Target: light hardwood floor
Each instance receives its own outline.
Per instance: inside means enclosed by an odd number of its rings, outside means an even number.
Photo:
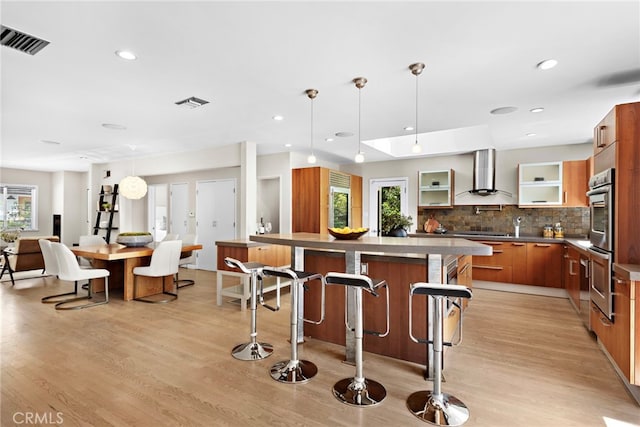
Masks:
[[[56,423],[58,412],[65,426],[247,426],[251,425],[304,426],[427,426],[407,412],[405,400],[412,392],[432,388],[432,384],[423,380],[420,365],[365,353],[365,375],[384,384],[389,395],[378,407],[355,408],[339,403],[331,394],[331,386],[339,379],[353,375],[354,367],[342,363],[344,348],[310,339],[300,346],[300,357],[315,362],[320,373],[306,385],[281,385],[270,378],[268,368],[277,361],[289,358],[289,294],[284,294],[282,311],[275,313],[258,308],[258,340],[273,343],[276,352],[263,361],[244,362],[233,359],[229,352],[234,345],[248,340],[250,311],[242,313],[237,305],[225,301],[222,307],[215,306],[215,273],[181,269],[180,277],[196,279],[196,286],[181,289],[178,301],[159,305],[123,301],[115,291],[109,304],[78,311],[62,312],[40,302],[40,297],[69,290],[71,286],[49,277],[0,284],[2,317],[1,350],[1,426],[25,425],[25,413],[39,414]],[[459,397],[470,409],[471,417],[465,426],[640,426],[640,407],[631,399],[592,337],[587,333],[567,300],[476,289],[465,319],[464,342],[446,355],[444,391]]]

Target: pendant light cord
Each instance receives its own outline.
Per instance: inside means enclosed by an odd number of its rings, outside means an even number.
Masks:
[[[358,99],[358,110],[359,112],[358,117],[358,153],[361,153],[361,88],[358,88],[359,92]]]
[[[416,101],[415,116],[416,114],[415,123],[415,143],[418,144],[418,74],[416,74]]]
[[[310,143],[311,153],[312,157],[314,155],[313,140],[313,127],[314,123],[313,120],[314,116],[313,111],[314,100],[315,99],[311,98],[311,120],[310,139]]]

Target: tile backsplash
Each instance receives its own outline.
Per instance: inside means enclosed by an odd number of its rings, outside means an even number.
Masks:
[[[564,228],[565,236],[587,236],[589,231],[589,220],[590,213],[588,207],[565,208],[520,208],[514,205],[502,205],[500,211],[500,206],[472,206],[456,206],[452,209],[424,209],[419,211],[418,221],[414,223],[418,231],[422,231],[424,224],[431,215],[443,225],[449,231],[478,231],[514,233],[513,219],[521,216],[520,235],[537,235],[542,236],[543,227],[548,224],[553,225],[559,222]]]

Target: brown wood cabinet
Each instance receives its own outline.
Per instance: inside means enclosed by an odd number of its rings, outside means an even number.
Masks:
[[[320,167],[292,169],[292,232],[327,233],[329,221],[330,174],[339,174],[347,178],[350,183],[351,202],[350,207],[351,227],[356,228],[362,226],[362,177],[343,173]]]
[[[637,282],[626,280],[616,275],[614,275],[614,308],[614,318],[612,323],[592,303],[591,320],[592,331],[598,336],[601,343],[630,384],[640,385],[640,371],[638,345],[630,338],[635,334],[638,315],[632,315],[635,309]]]
[[[469,255],[459,256],[458,259],[457,280],[457,284],[472,288],[472,279],[473,275],[472,260],[472,256]],[[466,308],[469,302],[467,299],[463,299],[463,308]]]
[[[563,161],[563,207],[585,207],[589,206],[586,194],[588,190],[588,181],[590,174],[589,164],[587,160],[577,160],[573,161]]]
[[[480,241],[493,247],[493,256],[473,256],[473,279],[507,283],[532,285],[562,288],[562,245],[558,243],[536,243],[489,241]]]
[[[594,150],[594,154],[597,154],[616,141],[616,107],[610,111],[594,129],[594,136],[593,140]]]
[[[473,278],[479,280],[493,281],[507,283],[513,283],[512,267],[513,255],[511,248],[511,243],[507,242],[493,241],[480,241],[484,244],[489,245],[493,248],[493,255],[489,256],[473,256],[472,268],[473,270]]]
[[[569,245],[564,245],[563,248],[564,253],[563,256],[563,280],[564,286],[573,305],[576,310],[580,311],[580,287],[581,283],[580,278],[580,253],[573,247]]]
[[[290,246],[272,245],[265,245],[253,243],[249,243],[245,246],[227,245],[222,242],[217,242],[217,270],[236,271],[236,269],[228,267],[224,262],[225,257],[231,257],[243,262],[258,262],[266,265],[277,266],[289,265],[291,261]]]
[[[556,243],[527,243],[527,284],[531,285],[562,288],[562,244]]]

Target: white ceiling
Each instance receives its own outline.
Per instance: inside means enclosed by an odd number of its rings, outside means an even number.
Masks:
[[[362,75],[369,81],[361,91],[361,137],[362,141],[405,137],[384,144],[413,144],[414,136],[402,128],[415,125],[416,79],[407,68],[412,62],[424,62],[427,67],[419,78],[419,132],[424,154],[468,151],[488,145],[501,149],[589,142],[594,125],[616,104],[640,100],[640,4],[636,1],[391,2],[204,2],[57,2],[1,1],[1,24],[52,42],[34,57],[4,46],[1,50],[2,116],[1,167],[41,170],[88,170],[90,163],[102,163],[132,157],[226,145],[244,141],[257,142],[259,155],[289,150],[308,154],[310,143],[310,101],[303,91],[311,87],[320,90],[314,104],[314,141],[316,157],[339,163],[350,163],[358,149],[358,92],[351,80]],[[173,104],[192,95],[211,102],[193,111]],[[363,145],[367,162],[394,158]],[[547,58],[556,58],[560,65],[549,71],[539,71],[534,65]],[[124,62],[113,53],[120,49],[133,50],[139,59]],[[490,115],[489,110],[508,105],[519,109],[508,115]],[[324,141],[339,131],[353,132],[355,136]],[[124,125],[126,130],[103,129],[103,122]],[[546,110],[535,115],[528,110],[541,106]],[[285,116],[282,122],[271,120],[276,113]]]

